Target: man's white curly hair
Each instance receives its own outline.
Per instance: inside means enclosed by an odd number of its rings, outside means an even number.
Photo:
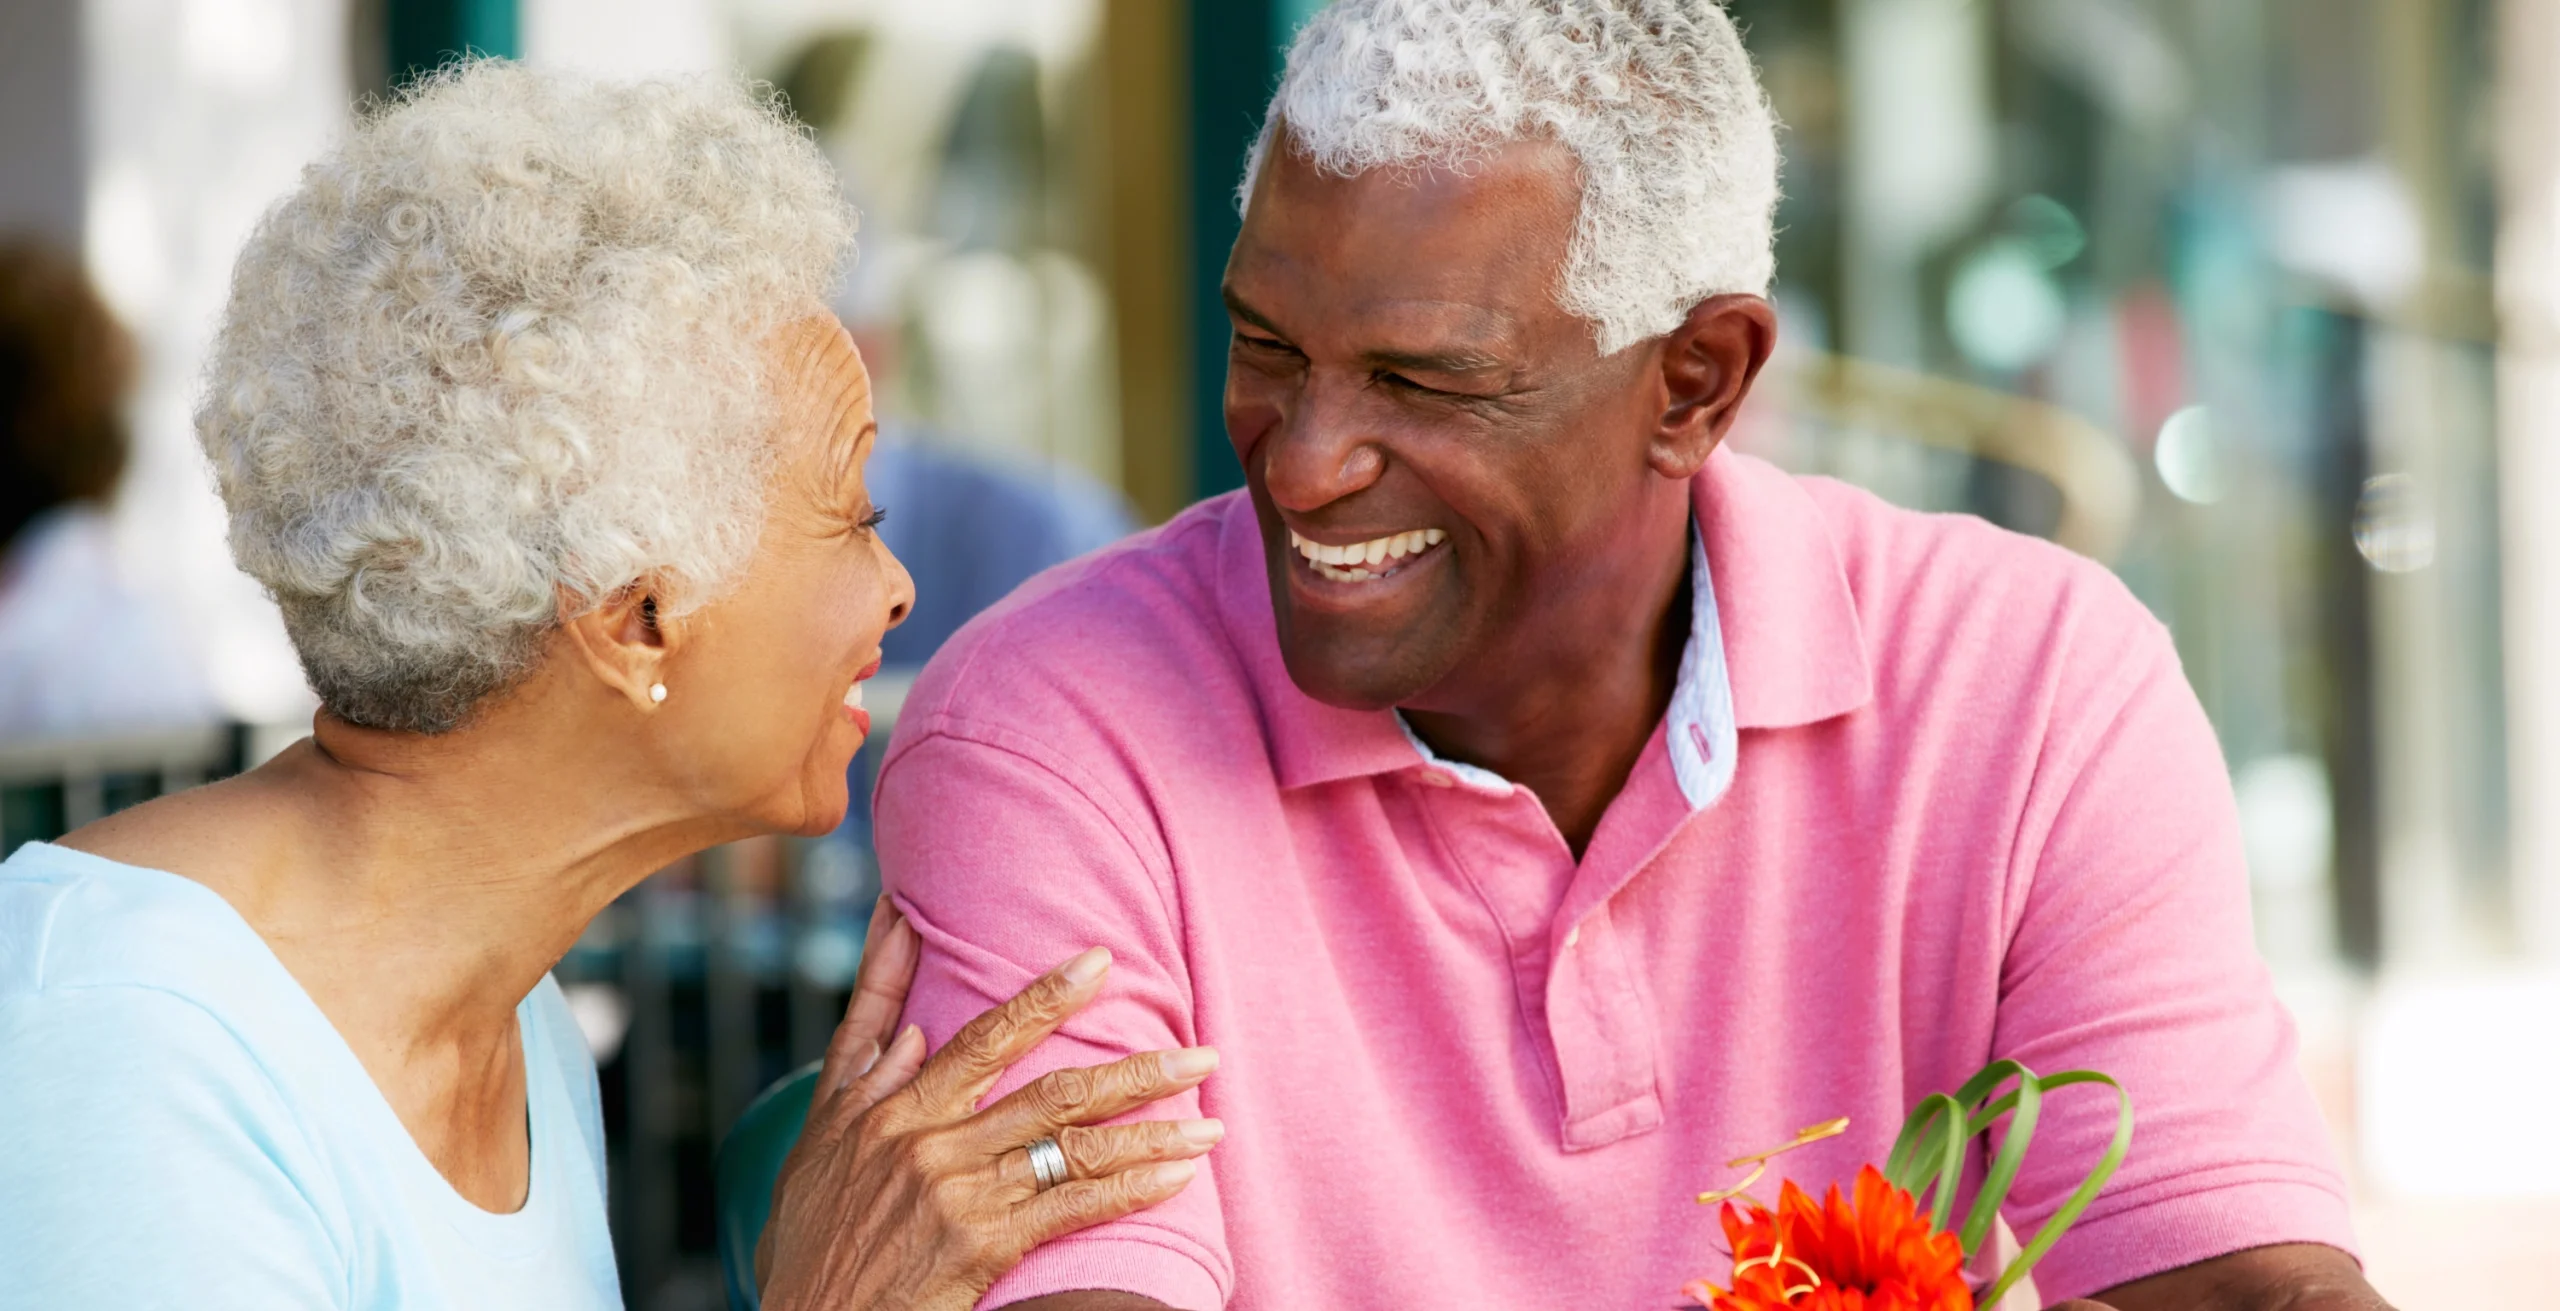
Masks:
[[[277,599],[308,678],[329,710],[359,725],[426,733],[446,732],[529,670],[561,615],[582,613],[635,583],[650,587],[665,615],[700,606],[736,579],[760,535],[772,461],[763,384],[765,338],[780,323],[816,311],[851,249],[853,221],[829,163],[768,97],[718,77],[614,83],[484,60],[450,69],[364,118],[265,219],[240,256],[195,422],[227,507],[234,558]]]
[[[1557,141],[1577,160],[1583,194],[1558,297],[1564,308],[1592,322],[1603,354],[1674,329],[1700,300],[1724,293],[1765,294],[1774,270],[1773,220],[1778,194],[1776,123],[1738,34],[1717,0],[1335,0],[1298,33],[1238,196],[1243,207],[1277,132],[1286,129],[1289,147],[1327,173],[1345,176],[1381,169],[1464,171],[1507,142],[1542,138]]]

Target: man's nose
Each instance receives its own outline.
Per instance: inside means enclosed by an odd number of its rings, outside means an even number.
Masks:
[[[1278,509],[1306,514],[1373,486],[1383,474],[1387,460],[1375,432],[1361,421],[1347,388],[1314,379],[1265,443],[1264,487]]]

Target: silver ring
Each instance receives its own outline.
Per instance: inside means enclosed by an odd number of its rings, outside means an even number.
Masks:
[[[1045,1191],[1067,1181],[1070,1175],[1067,1160],[1056,1138],[1044,1137],[1029,1143],[1026,1147],[1037,1190]]]

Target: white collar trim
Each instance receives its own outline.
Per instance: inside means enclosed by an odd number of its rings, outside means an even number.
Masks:
[[[1666,743],[1675,777],[1693,813],[1713,806],[1730,788],[1738,760],[1738,736],[1731,684],[1713,582],[1706,555],[1703,533],[1694,527],[1691,538],[1692,625],[1666,715]],[[1443,771],[1465,786],[1507,796],[1517,785],[1482,767],[1441,759],[1418,736],[1400,710],[1393,713],[1396,725],[1426,765]]]

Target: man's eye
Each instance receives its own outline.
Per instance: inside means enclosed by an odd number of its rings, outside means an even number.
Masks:
[[[1274,339],[1237,333],[1235,337],[1236,342],[1251,349],[1267,353],[1295,354],[1296,352],[1284,343]]]
[[[1381,381],[1397,389],[1422,395],[1438,397],[1455,397],[1459,394],[1421,384],[1399,374],[1391,373],[1379,374]]]

